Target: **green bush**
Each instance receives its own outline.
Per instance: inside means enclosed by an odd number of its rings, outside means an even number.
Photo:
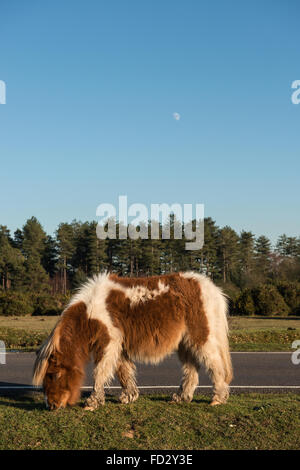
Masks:
[[[40,295],[35,298],[34,303],[34,315],[57,315],[61,312],[60,307],[60,302],[54,297],[50,295]]]
[[[242,293],[238,296],[234,303],[233,307],[232,312],[235,315],[248,315],[250,316],[255,314],[255,307],[251,291],[250,289],[244,289]]]
[[[300,283],[298,282],[281,281],[277,284],[276,285],[277,289],[285,301],[288,306],[289,306],[291,314],[298,314],[296,313],[300,311]]]
[[[9,316],[39,315],[60,315],[62,311],[70,299],[69,295],[56,294],[56,295],[43,294],[37,295],[20,291],[9,290],[0,292],[0,315]]]
[[[293,310],[292,314],[295,315],[300,315],[300,306],[299,304],[297,308]]]
[[[251,289],[244,289],[234,302],[232,312],[233,315],[245,315],[249,316],[253,315],[272,316],[281,316],[288,315],[291,311],[292,302],[295,303],[294,298],[290,292],[290,290],[286,288],[285,299],[281,294],[279,290],[274,286],[270,284],[263,284]],[[282,284],[282,292],[284,287]],[[294,292],[293,288],[291,292]],[[297,314],[295,308],[295,314]],[[287,303],[285,300],[286,297]]]
[[[38,295],[34,300],[34,311],[33,315],[60,315],[63,309],[69,300],[69,296],[60,294],[52,295],[44,294],[42,295]]]
[[[32,314],[34,310],[34,306],[32,301],[29,295],[25,293],[16,291],[8,291],[0,293],[0,315],[9,316],[19,316],[28,315]]]
[[[290,308],[286,303],[284,299],[275,286],[267,284],[264,284],[252,289],[251,292],[253,300],[255,307],[255,315],[274,316],[278,315],[281,316],[288,315],[290,312]]]

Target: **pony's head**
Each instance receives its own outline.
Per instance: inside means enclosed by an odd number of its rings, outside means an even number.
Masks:
[[[81,332],[81,327],[86,310],[85,304],[81,303],[70,307],[65,312],[47,340],[38,351],[34,367],[33,380],[33,384],[37,386],[43,386],[47,408],[53,410],[64,408],[68,405],[75,405],[79,399],[80,395],[80,388],[84,375],[84,363],[88,358],[88,353],[83,346],[84,342],[77,343],[76,338],[82,339]]]
[[[57,353],[50,356],[47,369],[43,381],[43,386],[46,404],[50,410],[55,410],[60,408],[64,408],[68,405],[75,405],[79,399],[80,395],[80,387],[82,379],[82,372],[76,367],[68,366],[62,362],[60,353]]]

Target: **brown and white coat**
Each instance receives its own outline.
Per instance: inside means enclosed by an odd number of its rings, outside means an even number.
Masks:
[[[198,372],[200,365],[204,364],[211,377],[214,387],[213,404],[225,403],[228,397],[229,385],[232,378],[232,369],[228,343],[227,304],[224,294],[208,277],[192,272],[186,272],[143,278],[121,278],[111,274],[101,274],[88,281],[73,297],[50,336],[38,353],[34,369],[33,384],[38,385],[43,384],[49,408],[56,408],[74,404],[79,398],[80,388],[84,375],[84,367],[92,353],[94,361],[94,389],[86,404],[87,409],[95,409],[100,404],[104,404],[104,388],[116,374],[123,389],[120,399],[124,404],[138,399],[138,389],[136,385],[134,361],[157,363],[176,350],[183,365],[183,379],[178,392],[172,396],[174,401],[191,401],[198,382]]]

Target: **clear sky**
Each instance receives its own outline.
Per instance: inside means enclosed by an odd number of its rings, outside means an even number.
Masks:
[[[265,234],[274,241],[279,234],[300,235],[299,209],[300,205],[299,177],[300,163],[300,106],[291,103],[292,82],[300,78],[300,5],[298,0],[204,0],[86,0],[42,1],[34,0],[2,0],[0,8],[0,80],[5,81],[7,89],[6,105],[0,104],[0,139],[1,179],[0,224],[6,225],[13,231],[24,224],[26,219],[35,215],[50,234],[63,221],[96,219],[96,207],[103,202],[117,204],[118,195],[128,195],[128,204],[137,203],[205,203],[205,216],[211,216],[221,227],[227,224],[238,230],[252,230],[256,235]],[[180,114],[180,119],[174,119],[175,112]]]

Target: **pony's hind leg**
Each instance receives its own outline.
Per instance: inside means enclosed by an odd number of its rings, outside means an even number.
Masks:
[[[213,397],[211,403],[212,406],[226,403],[229,396],[229,384],[232,377],[228,377],[226,365],[222,356],[221,352],[218,348],[210,347],[207,343],[203,348],[201,352],[201,360],[205,366],[207,370],[211,380],[213,384]]]
[[[178,392],[172,395],[173,401],[179,402],[182,401],[190,402],[192,400],[195,389],[198,384],[198,372],[201,364],[204,365],[208,373],[213,384],[213,397],[210,405],[217,405],[225,403],[229,396],[229,385],[231,378],[231,370],[225,361],[221,351],[213,345],[207,343],[199,349],[196,345],[192,349],[182,343],[179,345],[178,354],[179,358],[183,364],[183,378]]]
[[[191,402],[193,398],[194,392],[198,384],[198,377],[199,363],[196,358],[193,354],[187,347],[180,343],[178,350],[178,354],[179,358],[183,365],[182,369],[183,371],[183,377],[178,392],[173,394],[172,400],[176,402]]]
[[[136,372],[136,368],[133,362],[126,357],[122,355],[122,356],[117,366],[116,373],[123,390],[119,398],[122,403],[127,404],[135,401],[139,396],[139,391],[137,387],[135,378]]]

